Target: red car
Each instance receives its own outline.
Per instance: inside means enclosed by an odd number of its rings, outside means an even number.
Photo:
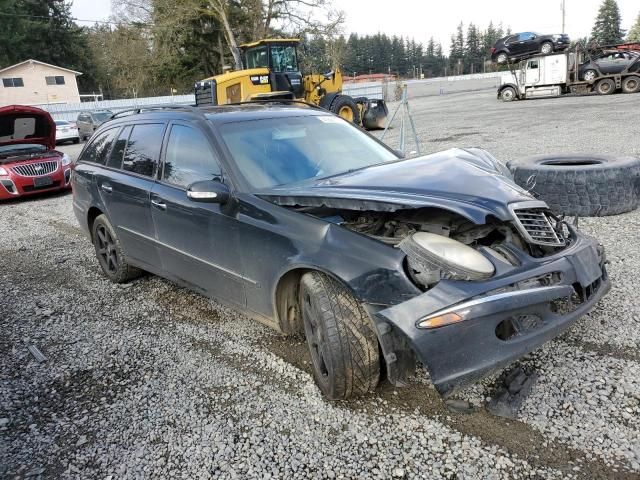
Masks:
[[[0,108],[0,200],[12,199],[27,195],[70,188],[70,179],[72,166],[69,156],[56,150],[56,126],[50,114],[43,110],[34,107],[13,105]]]

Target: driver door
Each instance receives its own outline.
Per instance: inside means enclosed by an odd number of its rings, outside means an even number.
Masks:
[[[172,122],[163,150],[163,163],[159,178],[151,193],[151,208],[163,269],[167,274],[220,301],[244,307],[246,303],[244,284],[238,241],[238,227],[235,211],[227,205],[194,202],[188,198],[186,192],[189,185],[196,181],[218,179],[224,181],[216,150],[207,135],[194,125]]]

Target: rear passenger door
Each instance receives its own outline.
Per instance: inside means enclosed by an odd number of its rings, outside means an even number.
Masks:
[[[171,124],[163,151],[163,168],[151,194],[152,215],[164,270],[173,277],[189,284],[208,295],[228,303],[245,306],[244,282],[237,238],[238,228],[236,214],[232,204],[225,205],[194,202],[187,197],[187,187],[194,182],[204,180],[214,180],[225,181],[217,152],[210,138],[196,125],[176,122]]]
[[[157,272],[161,269],[150,208],[150,194],[158,168],[161,147],[165,127],[165,123],[140,123],[126,126],[121,129],[108,158],[105,169],[96,174],[97,190],[106,209],[107,216],[116,230],[126,255],[134,263],[153,272]]]

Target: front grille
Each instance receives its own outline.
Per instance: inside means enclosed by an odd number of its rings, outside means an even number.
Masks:
[[[546,208],[542,207],[535,207],[533,208],[514,208],[513,211],[515,219],[515,223],[518,229],[528,242],[535,244],[549,246],[565,246],[565,240],[563,236],[553,228]]]
[[[14,172],[22,176],[33,177],[41,176],[50,174],[56,171],[58,167],[58,161],[44,161],[42,162],[19,165],[12,168]]]

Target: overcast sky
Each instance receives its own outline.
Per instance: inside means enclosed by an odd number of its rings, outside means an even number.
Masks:
[[[505,27],[510,26],[514,32],[521,31],[537,31],[543,33],[561,33],[561,0],[539,0],[532,2],[525,2],[521,0],[447,0],[446,2],[430,0],[333,0],[336,6],[344,10],[347,16],[346,33],[355,32],[364,34],[380,32],[413,37],[419,42],[426,43],[430,36],[440,40],[447,51],[451,35],[460,21],[464,21],[465,27],[470,21],[484,29],[492,19],[496,24],[502,22]],[[599,6],[603,0],[566,0],[566,32],[573,38],[583,37],[590,33]],[[104,20],[110,15],[110,0],[74,0],[72,10],[75,17],[82,19]],[[640,11],[640,2],[636,0],[617,0],[622,14],[622,27],[628,31]]]

